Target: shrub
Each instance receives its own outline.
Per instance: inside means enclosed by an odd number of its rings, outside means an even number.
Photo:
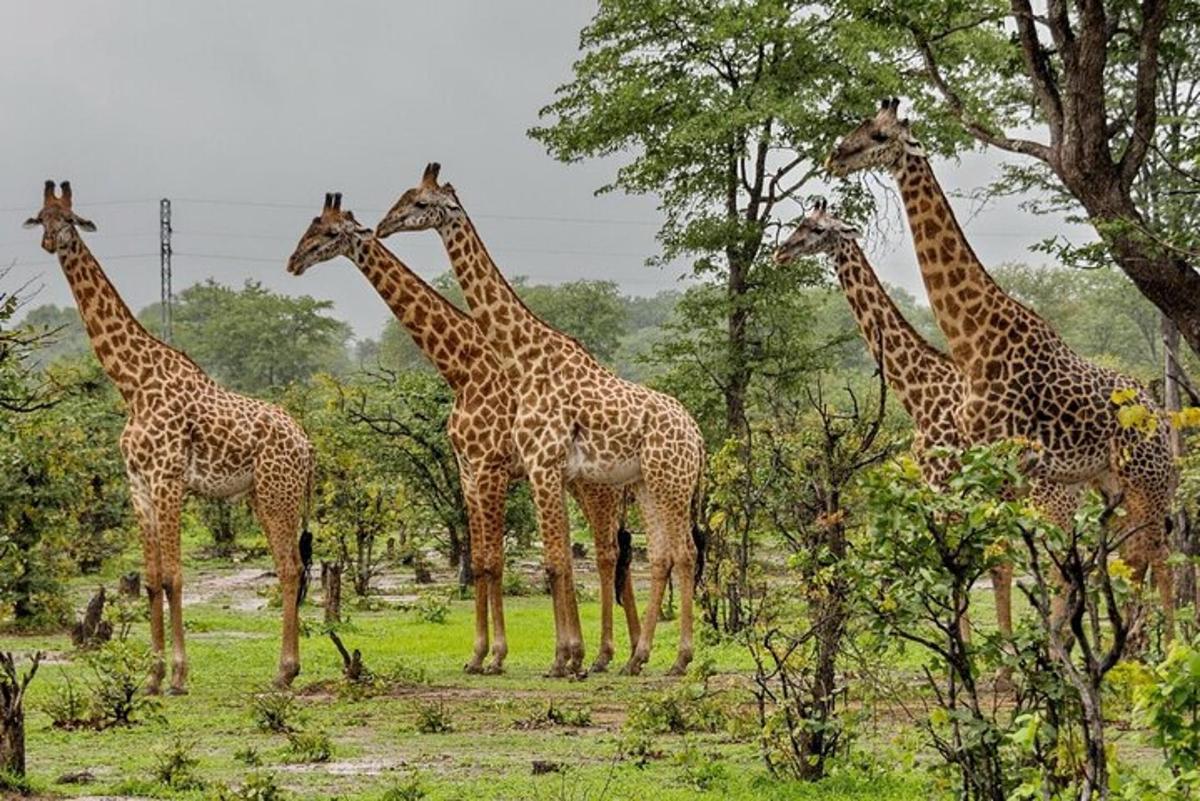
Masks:
[[[250,696],[251,715],[257,727],[262,731],[287,734],[296,731],[295,723],[299,718],[299,711],[296,705],[294,696],[291,692],[270,687],[263,692],[254,694]]]
[[[727,717],[727,712],[708,689],[706,681],[683,683],[669,688],[663,692],[643,699],[636,704],[627,720],[627,727],[633,731],[650,734],[701,732],[713,732],[720,731]]]
[[[169,746],[157,754],[153,771],[153,776],[158,783],[177,790],[202,789],[203,783],[194,772],[200,761],[193,755],[193,745],[177,737]]]
[[[52,726],[57,729],[70,730],[82,728],[91,724],[90,705],[85,697],[76,690],[70,679],[69,674],[65,674],[65,683],[54,690],[51,696],[43,704],[43,709],[51,719]]]
[[[453,732],[451,713],[447,705],[441,701],[427,703],[418,703],[415,709],[417,716],[416,728],[418,732],[425,734],[436,734]]]
[[[422,785],[419,776],[414,773],[402,780],[398,781],[379,795],[378,801],[420,801],[428,796]]]
[[[322,730],[312,732],[294,732],[288,735],[288,745],[285,757],[286,761],[294,763],[320,763],[327,762],[332,758],[333,750],[333,744],[328,734]]]
[[[450,611],[450,605],[449,600],[444,594],[436,592],[427,592],[421,594],[413,609],[419,619],[427,623],[442,624],[447,622]]]
[[[550,700],[545,708],[536,708],[532,713],[516,722],[517,728],[534,729],[551,726],[584,727],[591,725],[592,720],[591,709],[585,705],[573,706],[561,706]]]
[[[88,685],[91,691],[92,723],[98,728],[133,725],[137,715],[157,716],[159,708],[158,700],[143,694],[142,689],[147,675],[156,662],[156,657],[149,651],[124,641],[111,641],[103,647],[87,655],[86,661],[92,672],[92,678]]]
[[[262,763],[262,759],[260,754],[257,749],[252,746],[248,745],[234,752],[233,757],[236,761],[248,767],[259,767]]]
[[[234,788],[222,787],[218,788],[217,801],[284,801],[288,796],[278,785],[276,779],[271,773],[257,772],[248,775],[240,787]]]
[[[712,753],[702,753],[691,741],[685,742],[684,749],[676,754],[673,759],[674,764],[682,769],[681,783],[690,788],[700,792],[705,792],[725,783],[727,776],[726,767],[719,761],[720,755]]]

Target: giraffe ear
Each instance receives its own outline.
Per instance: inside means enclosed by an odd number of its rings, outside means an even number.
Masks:
[[[72,215],[72,222],[81,230],[89,232],[93,232],[97,230],[96,225],[91,221],[76,215]]]
[[[34,228],[40,225],[41,223],[39,219],[35,217],[31,217],[24,222],[22,227],[27,229]]]

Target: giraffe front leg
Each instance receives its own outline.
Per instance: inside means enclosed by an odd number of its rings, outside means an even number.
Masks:
[[[504,544],[505,525],[504,514],[509,480],[508,466],[504,465],[500,469],[486,471],[478,479],[477,494],[480,500],[483,527],[480,569],[485,577],[491,616],[493,639],[490,659],[483,671],[491,675],[497,675],[503,672],[503,664],[508,652],[503,600]]]
[[[165,592],[170,614],[172,637],[172,679],[168,692],[173,695],[186,694],[187,664],[184,637],[182,598],[183,581],[182,576],[180,520],[183,498],[183,482],[175,480],[164,480],[153,487],[154,506],[162,564],[162,570],[159,580],[160,589]]]
[[[597,568],[600,585],[601,619],[601,636],[599,650],[589,672],[601,673],[606,671],[615,653],[613,629],[613,613],[617,556],[617,531],[620,522],[622,489],[577,483],[572,488],[593,533]]]
[[[463,667],[466,674],[483,674],[483,663],[488,651],[488,618],[490,594],[490,585],[484,566],[485,547],[484,542],[484,515],[483,506],[478,495],[478,486],[469,468],[462,464],[460,471],[463,492],[467,510],[471,568],[474,593],[474,607],[475,639],[471,657]]]
[[[155,522],[154,505],[148,485],[138,476],[130,470],[129,477],[131,497],[138,522],[143,554],[144,585],[148,598],[150,636],[154,662],[148,679],[146,691],[151,695],[159,695],[165,674],[164,651],[165,644],[164,639],[162,562]]]
[[[300,672],[299,647],[299,610],[301,575],[304,568],[299,543],[302,507],[305,489],[304,479],[271,482],[259,477],[265,472],[256,467],[255,488],[252,497],[252,506],[267,539],[279,580],[282,611],[281,651],[274,686],[281,689],[289,687]]]
[[[562,677],[579,674],[582,665],[583,653],[569,542],[569,523],[567,517],[561,470],[557,463],[547,465],[535,464],[527,467],[536,507],[544,551],[544,563],[550,583],[555,612],[556,632],[555,659],[546,675],[550,677]]]

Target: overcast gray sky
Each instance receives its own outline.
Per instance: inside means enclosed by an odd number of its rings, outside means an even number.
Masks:
[[[43,179],[71,179],[79,212],[99,225],[88,241],[131,307],[139,308],[158,299],[158,198],[174,200],[175,291],[209,277],[236,285],[251,277],[283,292],[330,299],[361,336],[375,336],[389,313],[367,283],[344,259],[320,266],[299,279],[286,275],[283,263],[328,190],[341,190],[361,221],[371,225],[432,159],[440,161],[504,271],[542,283],[601,277],[616,281],[629,293],[648,294],[673,285],[683,270],[645,268],[659,220],[653,198],[592,194],[612,173],[611,163],[558,164],[524,134],[557,85],[568,81],[580,32],[595,4],[581,0],[442,0],[436,3],[291,0],[164,2],[126,0],[119,3],[5,3],[0,35],[0,107],[6,109],[0,163],[0,264],[16,263],[5,283],[34,280],[44,286],[35,303],[71,303],[70,293],[55,261],[38,248],[39,235],[19,226],[39,206]],[[1060,221],[1021,212],[1006,199],[966,222],[966,230],[986,263],[1040,259],[1027,246],[1063,228]],[[907,232],[894,226],[890,240],[872,243],[872,257],[885,280],[921,293]],[[444,271],[448,263],[435,233],[389,239],[397,254],[427,278]],[[951,191],[981,186],[997,173],[998,156],[983,153],[937,167]]]

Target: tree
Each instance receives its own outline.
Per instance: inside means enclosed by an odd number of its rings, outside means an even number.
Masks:
[[[1197,72],[1194,46],[1200,39],[1200,5],[1192,1],[1148,0],[1049,0],[1043,15],[1028,0],[913,3],[847,0],[844,12],[880,23],[884,31],[905,37],[925,85],[918,104],[958,122],[966,134],[983,144],[1034,160],[1010,169],[1006,186],[1019,191],[1050,189],[1050,204],[1081,211],[1102,238],[1104,248],[1142,293],[1170,318],[1193,350],[1200,353],[1200,275],[1197,271],[1198,238],[1193,228],[1177,229],[1170,214],[1155,213],[1146,203],[1138,183],[1160,186],[1165,172],[1174,175],[1175,205],[1191,204],[1200,182],[1194,168],[1200,123],[1194,113]],[[1046,131],[1043,137],[1011,133],[1017,130]]]
[[[33,332],[45,334],[48,339],[37,351],[35,362],[38,366],[46,366],[62,356],[75,357],[91,354],[91,346],[79,314],[74,306],[59,306],[52,304],[44,304],[32,308],[26,313],[21,322],[21,327]]]
[[[316,300],[308,296],[293,298],[271,292],[255,281],[249,279],[239,291],[210,280],[190,287],[178,294],[173,312],[174,342],[217,380],[238,391],[258,394],[306,379],[319,371],[339,372],[348,364],[346,345],[350,335],[349,325],[328,315],[333,302]],[[140,315],[150,326],[154,316],[147,310]]]
[[[604,0],[581,36],[582,57],[574,64],[574,79],[557,90],[555,100],[540,111],[545,124],[528,132],[555,157],[566,162],[621,153],[623,164],[603,190],[658,194],[666,221],[658,234],[663,250],[655,261],[661,265],[678,258],[692,258],[694,274],[711,282],[697,321],[719,338],[704,359],[702,377],[721,394],[723,433],[745,439],[749,430],[748,394],[766,346],[791,347],[789,342],[760,340],[756,320],[774,300],[779,287],[762,280],[769,232],[787,210],[787,202],[815,176],[828,148],[850,119],[837,116],[865,80],[848,71],[843,53],[863,50],[852,30],[832,25],[824,5],[786,0],[750,0],[733,4],[710,0]],[[861,62],[854,69],[874,73],[871,62]],[[861,209],[866,193],[855,194]]]
[[[130,522],[130,506],[117,441],[123,420],[116,391],[93,358],[73,364],[61,363],[51,370],[51,382],[59,389],[55,405],[32,413],[15,415],[0,412],[0,513],[0,605],[20,628],[55,626],[65,622],[70,611],[63,594],[63,580],[79,571],[94,571],[123,545]]]

